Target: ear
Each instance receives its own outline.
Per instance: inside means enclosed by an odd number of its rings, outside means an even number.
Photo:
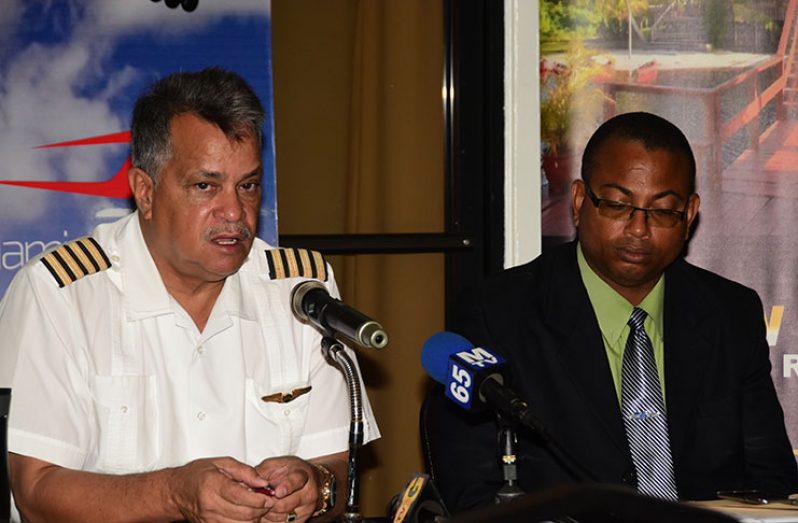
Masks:
[[[690,196],[686,210],[687,214],[686,219],[687,223],[686,232],[686,238],[689,238],[690,233],[692,229],[692,225],[694,221],[697,216],[700,205],[700,198],[698,194],[694,194]]]
[[[143,219],[150,219],[152,212],[152,205],[154,186],[154,182],[148,174],[139,168],[132,167],[129,171],[128,175],[131,191],[140,215]]]
[[[579,218],[581,209],[586,195],[584,182],[579,178],[572,183],[571,187],[572,209],[572,220],[575,227],[579,227]]]

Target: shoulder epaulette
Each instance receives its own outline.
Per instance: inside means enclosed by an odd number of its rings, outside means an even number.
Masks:
[[[110,261],[96,240],[90,237],[84,237],[64,244],[46,255],[40,260],[62,288],[84,277],[112,267]]]
[[[278,248],[265,251],[269,267],[269,275],[271,279],[278,279],[298,277],[303,277],[326,281],[328,277],[326,267],[326,263],[320,252],[305,249],[295,248]]]

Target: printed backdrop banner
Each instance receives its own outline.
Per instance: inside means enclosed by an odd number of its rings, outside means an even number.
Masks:
[[[114,220],[130,212],[132,205],[128,184],[130,112],[137,96],[152,82],[172,72],[220,65],[243,76],[257,92],[268,112],[265,126],[263,200],[259,236],[276,245],[277,231],[274,173],[270,17],[270,0],[199,0],[196,10],[170,9],[164,2],[149,0],[52,0],[45,2],[3,0],[0,12],[0,244],[0,296],[18,268],[43,251],[65,241],[88,234],[96,224]]]
[[[794,448],[798,448],[798,307],[798,146],[798,97],[790,91],[789,71],[798,66],[798,47],[787,44],[796,39],[798,0],[762,0],[754,10],[747,1],[631,2],[620,10],[612,3],[589,0],[542,0],[540,4],[542,164],[544,168],[542,214],[544,247],[573,238],[568,187],[579,172],[582,148],[595,127],[612,115],[640,110],[659,114],[680,126],[690,141],[698,162],[697,190],[701,198],[699,216],[687,253],[688,261],[757,290],[763,302],[773,379],[785,411],[785,420]]]

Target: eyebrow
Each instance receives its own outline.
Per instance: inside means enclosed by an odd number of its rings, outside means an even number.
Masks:
[[[652,199],[654,201],[670,196],[674,196],[680,201],[684,201],[683,197],[680,194],[673,190],[667,190],[656,194],[654,196]],[[628,196],[633,196],[633,192],[630,190],[618,184],[614,183],[610,183],[606,184],[603,184],[599,187],[604,188],[613,188],[623,193]]]
[[[214,171],[205,171],[203,170],[198,173],[201,177],[214,179],[218,179],[223,178],[223,176],[220,172]]]
[[[217,180],[225,178],[225,175],[217,171],[201,171],[197,174],[202,177]],[[262,177],[263,172],[261,165],[254,170],[241,176],[240,180],[248,179],[254,177]]]

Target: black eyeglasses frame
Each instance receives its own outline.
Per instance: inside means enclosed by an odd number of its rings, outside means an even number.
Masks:
[[[639,211],[643,212],[646,223],[656,227],[669,228],[675,227],[681,221],[685,221],[689,200],[686,202],[683,210],[651,208],[638,207],[628,203],[610,199],[600,198],[594,193],[588,183],[584,183],[587,195],[590,200],[595,207],[600,211],[602,202],[617,210],[623,209],[628,210],[625,220],[627,221],[631,219],[635,211]],[[662,222],[658,222],[658,218],[651,220],[648,219],[652,213],[655,217],[664,218],[667,216],[678,216],[678,220],[671,225],[663,224]],[[618,221],[623,221],[624,218],[618,218],[608,217]]]

